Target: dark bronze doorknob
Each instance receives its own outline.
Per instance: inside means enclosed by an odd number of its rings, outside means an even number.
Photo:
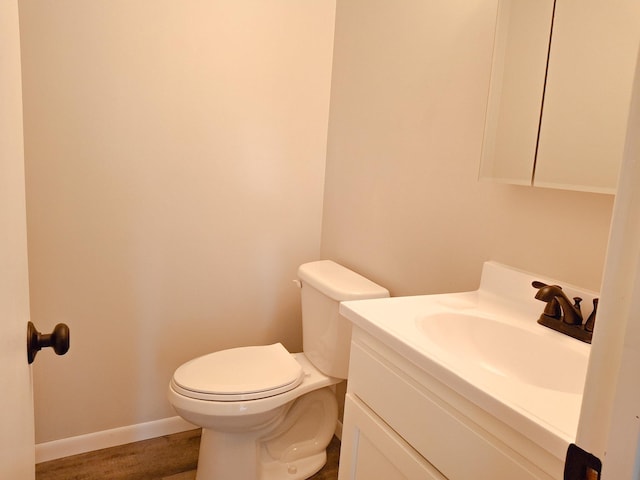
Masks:
[[[68,326],[64,324],[57,324],[51,334],[42,334],[37,331],[33,323],[29,320],[28,324],[27,341],[27,347],[28,363],[32,364],[38,351],[46,347],[52,347],[54,351],[57,355],[64,355],[69,350],[70,342],[70,335]]]

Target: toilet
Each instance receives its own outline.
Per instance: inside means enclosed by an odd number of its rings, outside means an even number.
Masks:
[[[347,378],[351,332],[350,322],[338,314],[340,301],[388,297],[390,293],[386,289],[350,270],[329,260],[301,264],[298,270],[298,283],[301,288],[303,343],[303,353],[290,353],[280,344],[240,347],[216,352],[191,360],[177,368],[170,383],[168,398],[177,413],[186,420],[202,428],[196,480],[259,480],[306,479],[321,469],[326,462],[326,449],[334,433],[338,416],[336,397],[332,386]]]

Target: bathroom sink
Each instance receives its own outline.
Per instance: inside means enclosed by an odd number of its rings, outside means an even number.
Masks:
[[[439,355],[446,355],[452,361],[463,364],[468,368],[479,368],[498,376],[546,389],[578,394],[582,392],[586,373],[587,359],[586,353],[568,349],[553,336],[542,336],[526,329],[485,316],[463,314],[456,312],[445,312],[419,317],[416,321],[419,331],[427,337],[428,341],[441,350]]]
[[[590,345],[536,323],[545,306],[536,299],[532,281],[541,281],[554,286],[558,281],[507,267],[493,262],[487,262],[484,266],[479,289],[475,291],[343,302],[339,310],[359,331],[376,339],[452,391],[509,425],[558,457],[563,459],[568,445],[575,441],[590,350]],[[583,297],[583,305],[591,304],[597,293],[563,284],[564,291],[571,297]],[[585,308],[584,315],[591,313]]]

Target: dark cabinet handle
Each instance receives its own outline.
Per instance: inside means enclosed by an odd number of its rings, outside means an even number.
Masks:
[[[52,347],[57,355],[64,355],[69,350],[70,342],[70,335],[68,326],[64,324],[57,324],[51,334],[42,334],[37,331],[33,323],[29,320],[27,335],[27,347],[28,363],[32,364],[38,351],[46,347]]]

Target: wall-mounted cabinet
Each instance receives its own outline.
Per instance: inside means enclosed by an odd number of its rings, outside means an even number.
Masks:
[[[517,184],[614,194],[624,148],[627,120],[640,38],[640,2],[632,0],[499,0],[491,79],[480,173],[481,178]]]

